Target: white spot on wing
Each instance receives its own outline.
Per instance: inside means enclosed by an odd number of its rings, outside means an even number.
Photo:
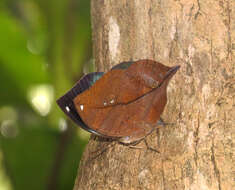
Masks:
[[[70,109],[67,105],[65,108],[67,112],[70,112]]]
[[[108,105],[107,104],[107,102],[104,102],[104,106]]]
[[[85,106],[81,105],[80,106],[81,111],[83,111],[84,107]]]
[[[115,102],[113,98],[110,102],[110,104],[113,104]]]

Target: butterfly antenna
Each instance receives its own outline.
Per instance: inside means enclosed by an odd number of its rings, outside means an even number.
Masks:
[[[100,156],[110,148],[112,148],[116,143],[117,145],[117,141],[112,141],[111,143],[107,144],[104,148],[96,150],[96,151],[91,152],[92,155],[96,154],[94,155],[96,156],[92,156],[89,160],[89,162],[99,157]]]

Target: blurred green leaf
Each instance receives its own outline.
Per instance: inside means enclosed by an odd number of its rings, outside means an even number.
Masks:
[[[4,154],[5,163],[9,174],[13,181],[13,186],[17,189],[33,189],[37,190],[45,189],[48,175],[50,171],[51,166],[53,163],[53,154],[55,150],[58,134],[56,131],[53,131],[49,128],[44,128],[37,127],[33,129],[26,128],[19,131],[19,135],[15,138],[7,138],[1,137],[0,141],[2,150]]]
[[[48,82],[48,78],[43,59],[40,56],[34,55],[27,50],[27,38],[25,33],[23,29],[17,21],[13,19],[5,12],[0,12],[1,33],[0,38],[0,43],[2,44],[0,47],[0,76],[1,86],[5,87],[0,89],[0,104],[6,104],[20,102],[27,98],[26,97],[28,88],[34,84]]]
[[[82,74],[83,66],[91,60],[91,38],[89,1],[85,0],[20,0],[0,0],[0,21],[1,25],[0,34],[0,113],[0,153],[3,157],[5,171],[11,181],[13,187],[18,190],[33,189],[49,189],[50,179],[56,187],[61,190],[66,189],[72,189],[77,172],[79,161],[86,141],[79,139],[76,133],[72,133],[67,140],[67,145],[63,147],[64,151],[62,157],[60,154],[61,144],[63,144],[63,133],[58,130],[58,121],[65,117],[56,105],[54,99],[50,105],[50,114],[46,117],[41,117],[39,113],[34,112],[30,103],[37,95],[29,96],[31,90],[37,87],[44,86],[51,86],[56,98],[65,93]],[[37,100],[39,101],[33,106],[41,107],[45,98],[39,94]],[[55,170],[55,165],[59,167]],[[53,175],[54,171],[58,172]],[[14,119],[11,115],[15,115]]]
[[[30,127],[26,127],[20,128],[19,135],[15,138],[6,138],[1,136],[0,140],[0,144],[4,155],[4,159],[5,165],[10,176],[13,180],[13,186],[17,189],[30,189],[39,190],[46,189],[48,185],[48,181],[53,165],[59,140],[61,133],[48,127],[43,126],[34,126],[34,128]],[[63,168],[59,179],[60,189],[72,189],[77,171],[78,161],[81,156],[81,149],[83,149],[85,142],[80,140],[73,135],[72,139],[70,141],[69,147],[64,156]]]

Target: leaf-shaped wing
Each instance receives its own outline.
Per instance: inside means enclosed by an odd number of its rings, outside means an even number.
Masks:
[[[75,98],[74,101],[77,108],[81,105],[99,108],[103,107],[116,105],[121,104],[126,104],[136,100],[145,94],[156,88],[164,81],[164,77],[171,68],[156,62],[148,60],[141,60],[133,63],[131,62],[123,63],[127,69],[114,69],[106,73],[87,91],[86,91]],[[123,67],[120,63],[116,68]]]
[[[82,93],[74,99],[74,102],[77,110],[83,121],[95,131],[101,134],[111,137],[129,137],[133,139],[138,139],[142,138],[148,134],[156,124],[160,117],[160,116],[164,109],[167,100],[166,89],[169,81],[179,68],[178,66],[171,68],[152,61],[146,61],[136,62],[124,70],[112,70],[107,73],[101,78],[88,90]]]
[[[90,126],[96,131],[107,136],[114,137],[118,137],[131,136],[134,134],[135,136],[142,137],[149,133],[158,121],[167,101],[166,90],[166,84],[165,84],[145,95],[137,100],[129,104],[123,104],[101,108],[88,107],[84,106],[83,110],[79,110],[79,113],[84,122],[89,126]]]

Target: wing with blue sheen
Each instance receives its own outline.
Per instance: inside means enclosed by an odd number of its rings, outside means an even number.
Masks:
[[[92,129],[83,122],[77,111],[73,102],[73,99],[79,94],[83,92],[93,85],[98,79],[102,77],[104,73],[102,72],[92,72],[94,73],[90,73],[81,78],[75,85],[75,86],[64,95],[57,100],[57,103],[64,113],[77,124],[87,131],[94,134],[98,135],[102,135]]]

